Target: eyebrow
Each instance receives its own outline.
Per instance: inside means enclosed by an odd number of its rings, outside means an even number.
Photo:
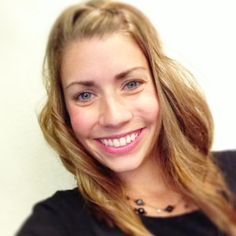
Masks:
[[[121,80],[123,79],[133,72],[133,71],[138,70],[146,70],[146,68],[144,67],[135,67],[130,69],[129,69],[120,73],[116,75],[115,74],[115,79],[117,80]],[[66,86],[66,90],[67,89],[72,86],[75,85],[81,85],[87,87],[92,87],[96,86],[95,82],[92,80],[89,80],[85,81],[74,81],[70,83]]]
[[[119,80],[124,78],[131,73],[136,70],[146,70],[146,68],[144,67],[136,67],[132,68],[123,72],[119,73],[120,74],[115,75],[115,79]]]

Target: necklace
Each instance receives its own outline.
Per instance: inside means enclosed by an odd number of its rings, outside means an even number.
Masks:
[[[154,209],[156,212],[157,213],[159,214],[163,212],[170,213],[174,211],[176,207],[181,201],[183,199],[179,199],[175,204],[168,204],[165,208],[155,207],[151,205],[146,204],[143,199],[140,198],[136,199],[131,199],[128,197],[127,196],[127,200],[130,200],[134,202],[136,206],[134,209],[137,214],[142,215],[146,214],[147,213],[144,207],[145,206],[147,206]],[[185,208],[187,208],[187,204],[185,204]]]

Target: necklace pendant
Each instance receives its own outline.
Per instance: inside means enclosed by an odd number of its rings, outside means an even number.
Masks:
[[[134,201],[138,206],[142,206],[145,205],[145,204],[143,200],[144,199],[137,199]]]
[[[165,212],[171,213],[175,208],[176,207],[172,205],[168,205],[167,207],[163,209]]]
[[[144,208],[135,208],[135,210],[136,214],[141,215],[142,215],[146,214],[146,210],[145,212]]]

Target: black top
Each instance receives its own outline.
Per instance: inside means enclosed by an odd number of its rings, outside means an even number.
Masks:
[[[103,223],[99,222],[93,217],[90,214],[85,202],[76,188],[72,190],[60,191],[56,192],[53,196],[35,205],[32,215],[28,218],[16,235],[17,236],[95,236],[125,236],[118,228],[111,228]],[[145,225],[154,235],[163,236],[223,236],[224,234],[217,229],[201,211],[193,211],[195,212],[187,213],[182,215],[169,217],[152,217],[142,216],[142,220]],[[228,151],[226,152],[219,152],[215,153],[217,162],[223,173],[232,191],[236,192],[236,187],[234,180],[236,177],[236,172],[234,171],[236,167],[236,151]]]

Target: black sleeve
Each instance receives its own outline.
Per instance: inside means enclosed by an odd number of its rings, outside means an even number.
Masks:
[[[58,191],[52,196],[47,199],[40,202],[34,206],[32,214],[29,217],[24,223],[21,228],[15,236],[64,236],[73,235],[74,232],[83,232],[85,223],[88,221],[89,216],[86,215],[85,207],[83,207],[84,203],[81,196],[77,190],[78,189],[71,189],[73,190]]]
[[[89,211],[87,204],[84,200],[81,195],[76,188],[71,190],[58,191],[51,197],[35,205],[33,209],[33,213],[29,217],[24,223],[19,231],[17,232],[16,236],[79,236],[77,235],[85,236],[89,236],[93,235],[94,227],[93,219]]]
[[[224,176],[227,183],[232,192],[236,194],[236,150],[228,150],[226,151],[221,151],[213,152],[213,156],[216,158],[214,160],[221,170],[223,175]]]
[[[59,215],[56,209],[55,209],[46,202],[41,202],[43,203],[39,203],[34,206],[32,215],[25,221],[21,228],[17,233],[16,236],[66,236],[67,234]]]

